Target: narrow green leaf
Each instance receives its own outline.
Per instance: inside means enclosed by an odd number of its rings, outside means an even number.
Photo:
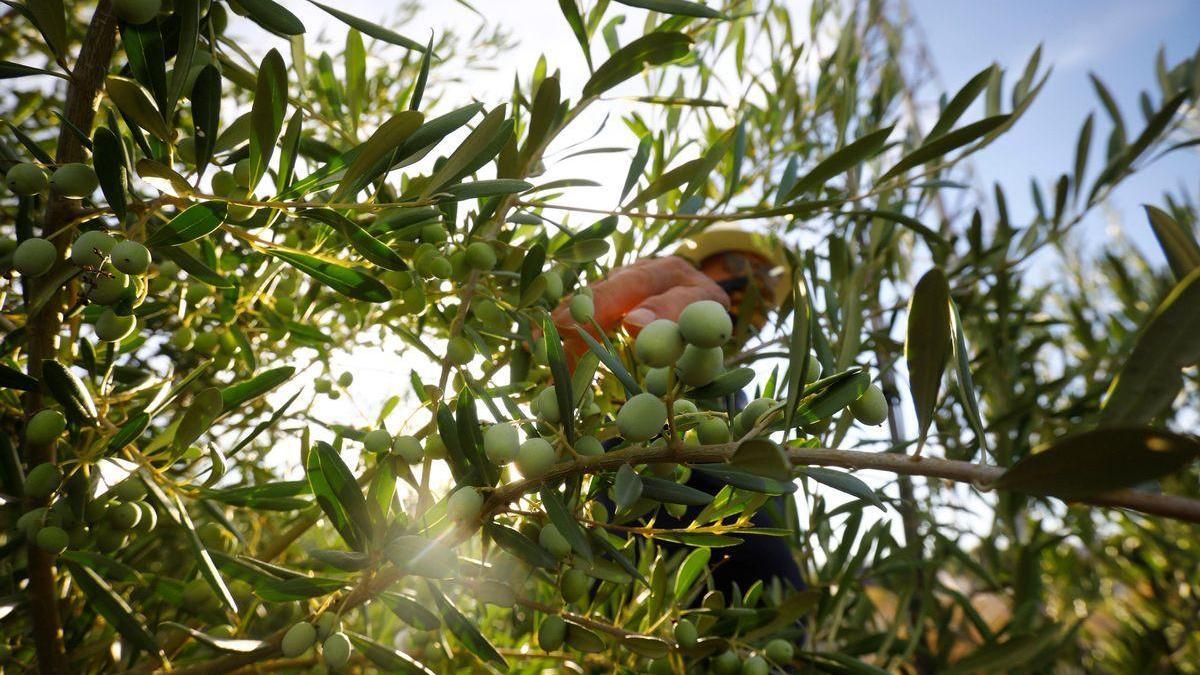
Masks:
[[[1147,427],[1102,427],[1057,439],[1036,449],[1005,472],[993,484],[994,488],[1074,499],[1136,485],[1180,470],[1200,455],[1200,441],[1195,437]]]
[[[918,454],[924,444],[938,398],[944,368],[951,349],[950,331],[949,284],[944,272],[935,266],[918,281],[908,308],[908,320],[905,344],[905,358],[909,374],[910,385],[918,422]]]
[[[622,384],[627,394],[631,396],[642,392],[641,388],[618,357],[596,341],[582,325],[573,327],[590,349],[600,360],[618,379]]]
[[[583,97],[588,98],[595,97],[640,73],[647,65],[654,66],[661,65],[683,58],[689,54],[693,41],[689,36],[676,32],[653,32],[637,39],[617,51],[604,63],[596,69],[583,88]]]
[[[628,194],[637,183],[639,179],[643,174],[650,155],[653,144],[653,139],[651,135],[647,134],[640,139],[639,144],[626,175],[626,179],[618,201],[623,201]]]
[[[239,0],[239,4],[254,22],[266,29],[284,35],[300,35],[305,33],[305,28],[302,22],[292,13],[273,0]]]
[[[551,371],[560,413],[560,423],[568,444],[573,444],[575,439],[574,431],[575,401],[572,390],[572,380],[561,338],[550,315],[546,314],[542,320],[543,338],[546,345],[547,360]]]
[[[870,133],[846,145],[821,161],[791,187],[782,203],[789,202],[810,191],[818,191],[828,180],[857,166],[879,153],[893,130],[894,126],[889,126]]]
[[[348,297],[368,302],[381,303],[391,300],[391,295],[387,287],[375,278],[357,270],[299,252],[280,249],[268,249],[269,254],[280,259],[336,291]]]
[[[1138,335],[1132,349],[1108,390],[1101,412],[1105,424],[1136,424],[1149,422],[1173,401],[1182,386],[1181,369],[1200,363],[1200,280],[1200,267],[1178,283],[1156,309]]]
[[[660,502],[693,506],[704,506],[713,500],[713,495],[673,481],[647,476],[642,476],[642,497]]]
[[[191,93],[193,130],[195,142],[196,165],[198,173],[202,173],[211,160],[220,131],[220,111],[222,96],[222,79],[220,71],[213,64],[208,64],[199,73],[193,85]]]
[[[484,532],[503,549],[519,559],[532,566],[550,570],[558,568],[558,560],[542,547],[514,529],[494,523],[484,524]]]
[[[172,134],[149,93],[135,80],[109,74],[106,78],[106,90],[110,98],[117,107],[127,118],[159,139],[165,142],[170,140]]]
[[[63,0],[26,0],[23,6],[33,18],[33,22],[54,54],[60,57],[65,57],[68,53],[68,38],[66,14]]]
[[[431,33],[425,52],[422,57],[421,64],[417,80],[414,85],[409,104],[409,110],[414,111],[419,110],[428,78],[432,57],[433,34]]]
[[[678,600],[682,600],[687,593],[698,580],[707,568],[711,557],[711,550],[706,548],[697,548],[689,553],[679,567],[676,573],[673,586],[673,595]]]
[[[208,285],[218,288],[234,288],[235,284],[219,274],[181,247],[165,247],[154,249],[156,253],[160,254],[176,263],[179,267],[191,277]]]
[[[359,651],[369,660],[384,672],[399,672],[411,675],[435,675],[434,671],[430,670],[418,661],[404,652],[375,641],[364,635],[351,631],[345,631],[347,636]]]
[[[149,247],[176,246],[204,237],[218,228],[225,221],[227,208],[224,201],[208,201],[195,204],[175,216],[164,225],[155,230],[145,242]]]
[[[699,464],[691,466],[693,470],[709,476],[735,488],[771,495],[791,494],[797,490],[795,483],[788,481],[782,481],[743,471],[721,464]]]
[[[160,628],[164,626],[179,630],[187,634],[197,641],[218,652],[227,653],[251,653],[267,647],[268,643],[261,640],[251,639],[223,638],[214,637],[183,624],[171,621],[167,621],[159,624]]]
[[[430,581],[428,588],[442,616],[443,621],[452,634],[469,650],[483,661],[493,663],[504,671],[508,669],[508,664],[495,648],[472,622],[457,610],[434,584]]]
[[[0,387],[24,391],[34,391],[38,390],[40,386],[40,381],[17,369],[0,363]]]
[[[160,654],[161,651],[154,637],[134,614],[128,603],[109,586],[107,582],[91,569],[75,561],[65,560],[64,565],[70,573],[72,579],[88,599],[88,605],[104,618],[121,636],[137,647],[151,654]]]
[[[63,74],[58,72],[7,61],[0,60],[0,80],[17,78],[34,75],[44,75],[67,79]]]
[[[355,157],[348,167],[331,200],[338,201],[363,189],[380,174],[376,172],[381,163],[384,168],[391,166],[398,151],[406,140],[421,126],[424,116],[419,112],[409,110],[398,113],[382,124],[371,136],[368,140],[358,147]]]
[[[952,353],[956,366],[956,377],[960,392],[960,396],[965,413],[975,433],[981,448],[987,449],[985,429],[979,410],[970,365],[970,355],[963,326],[955,303],[951,299],[950,308],[953,342],[952,340]]]
[[[1177,280],[1181,280],[1200,266],[1200,245],[1188,230],[1180,225],[1171,215],[1153,205],[1143,205],[1152,229]]]
[[[615,476],[614,487],[614,503],[618,512],[627,510],[641,498],[643,485],[640,477],[634,469],[628,464],[623,464],[618,470]]]
[[[262,60],[259,68],[251,111],[251,128],[249,153],[250,169],[250,187],[256,186],[266,172],[269,162],[282,129],[287,103],[287,68],[279,52],[272,48]]]
[[[361,32],[374,38],[394,45],[421,52],[428,52],[427,48],[418,42],[398,34],[386,28],[313,0],[309,0],[310,2],[349,26]]]
[[[43,359],[41,373],[42,381],[51,394],[63,407],[65,415],[71,420],[81,425],[92,426],[97,423],[98,413],[90,393],[83,382],[67,367],[55,360]]]
[[[124,146],[116,134],[106,127],[98,127],[93,134],[93,164],[100,183],[101,192],[119,220],[124,222],[126,214],[128,179],[128,172]]]
[[[594,70],[590,49],[588,32],[576,0],[558,0],[559,7],[579,44],[590,71]]]
[[[497,155],[500,148],[513,132],[513,122],[505,116],[506,110],[504,105],[493,108],[467,137],[463,142],[430,177],[419,196],[424,199],[479,169]]]
[[[335,502],[333,510],[343,515],[339,517],[355,531],[354,541],[361,543],[367,541],[371,536],[371,524],[367,504],[354,476],[334,448],[327,443],[317,442],[310,452],[309,464],[315,454],[323,484],[319,490],[317,485],[313,485],[313,493],[326,513],[331,514],[326,504],[331,498]],[[361,546],[349,541],[354,548],[361,550]]]
[[[295,368],[291,366],[280,366],[263,372],[248,380],[232,384],[222,390],[221,394],[224,410],[228,412],[240,408],[247,403],[264,395],[292,377],[295,372]]]
[[[946,133],[921,145],[905,156],[876,181],[880,183],[903,173],[910,169],[930,162],[985,136],[1007,122],[1012,117],[1008,113],[990,117]]]
[[[724,18],[724,15],[717,10],[699,3],[686,0],[616,0],[619,4],[663,13],[702,18]]]
[[[801,473],[825,485],[863,500],[883,510],[883,504],[876,493],[865,483],[850,473],[821,467],[805,467],[801,469]]]
[[[927,143],[951,130],[955,124],[984,90],[992,76],[992,71],[998,68],[993,63],[975,75],[961,88],[947,104],[941,113],[938,120],[925,137],[923,143]]]
[[[180,517],[181,524],[186,534],[201,575],[213,590],[217,596],[228,610],[234,613],[238,613],[238,607],[236,602],[216,567],[209,553],[197,533],[189,515],[178,495],[174,495],[175,506]]]
[[[395,592],[384,592],[380,597],[384,603],[396,616],[409,625],[422,630],[433,630],[439,628],[441,623],[437,616],[417,601],[404,594]]]
[[[174,59],[165,109],[167,119],[173,119],[175,110],[179,100],[185,93],[184,91],[198,45],[202,7],[200,0],[175,0],[173,15],[179,17],[178,48]]]
[[[389,270],[407,270],[408,266],[398,254],[347,217],[335,211],[327,209],[307,209],[300,212],[298,216],[325,223],[341,234],[359,254],[374,264]]]

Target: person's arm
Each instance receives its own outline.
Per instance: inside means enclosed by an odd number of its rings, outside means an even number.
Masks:
[[[683,309],[693,302],[713,299],[729,309],[730,299],[726,292],[714,281],[680,257],[668,256],[641,260],[633,264],[614,269],[606,278],[591,285],[596,321],[604,332],[610,334],[622,326],[632,335],[636,335],[643,327],[660,318],[677,320]],[[551,315],[562,337],[569,359],[573,362],[588,350],[587,345],[575,330],[576,323],[569,313],[570,298],[566,298]]]

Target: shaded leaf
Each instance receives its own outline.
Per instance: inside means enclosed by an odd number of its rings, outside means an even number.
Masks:
[[[609,59],[596,69],[583,88],[583,97],[588,98],[597,96],[640,73],[648,65],[662,65],[685,57],[690,51],[693,41],[689,36],[676,32],[653,32],[637,39],[613,53]]]
[[[923,275],[916,286],[908,308],[908,320],[905,344],[905,359],[907,363],[911,390],[918,421],[918,454],[924,444],[938,398],[944,368],[951,349],[949,295],[949,284],[944,272],[940,268],[934,267]]]

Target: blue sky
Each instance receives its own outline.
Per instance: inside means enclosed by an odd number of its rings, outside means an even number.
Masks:
[[[1110,127],[1089,82],[1088,72],[1095,72],[1106,83],[1120,105],[1130,136],[1145,124],[1137,98],[1141,89],[1149,90],[1156,105],[1160,98],[1153,65],[1158,49],[1164,46],[1168,65],[1194,54],[1200,42],[1200,4],[1191,0],[1090,0],[1086,2],[951,2],[944,0],[912,0],[912,10],[927,36],[927,46],[946,89],[953,91],[994,59],[1012,73],[1005,81],[1015,81],[1038,42],[1045,44],[1042,64],[1055,66],[1049,82],[1029,112],[1008,135],[972,160],[977,179],[989,186],[995,180],[1007,186],[1010,205],[1016,214],[1030,213],[1029,177],[1036,176],[1046,183],[1073,165],[1075,139],[1088,112],[1096,111],[1096,132],[1093,138],[1091,176],[1095,177]],[[1161,203],[1163,192],[1184,183],[1194,195],[1200,170],[1200,155],[1194,149],[1179,151],[1132,177],[1111,196],[1110,207],[1124,217],[1124,232],[1157,256],[1157,249],[1139,206],[1143,203]],[[1091,227],[1103,220],[1093,216]]]

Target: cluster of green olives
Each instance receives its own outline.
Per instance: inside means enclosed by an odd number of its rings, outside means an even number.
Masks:
[[[213,194],[230,200],[249,201],[254,201],[255,197],[253,190],[257,186],[251,185],[255,177],[251,174],[251,164],[247,157],[236,162],[231,171],[223,169],[216,172],[211,179],[211,187]],[[251,205],[231,201],[226,203],[226,211],[228,219],[235,222],[246,222],[257,213],[258,207]]]
[[[82,199],[92,194],[99,186],[99,180],[93,168],[83,163],[67,163],[58,165],[50,176],[39,164],[29,163],[20,163],[10,167],[5,176],[6,186],[16,195],[26,197],[39,194],[50,188],[59,196],[71,199]]]
[[[16,520],[16,529],[41,549],[55,555],[70,549],[92,547],[106,553],[118,550],[127,544],[129,535],[133,533],[145,533],[154,529],[158,519],[157,511],[145,500],[145,487],[140,478],[131,476],[98,497],[88,495],[87,480],[77,473],[67,478],[57,464],[46,462],[33,467],[26,476],[23,486],[25,496],[37,503],[48,503],[27,511]],[[26,443],[44,443],[51,432],[56,439],[65,427],[65,421],[57,411],[42,410],[31,419],[26,430]]]
[[[349,638],[341,629],[340,617],[331,612],[325,612],[318,617],[314,623],[300,622],[293,624],[285,633],[280,646],[283,655],[288,658],[296,658],[303,655],[319,641],[321,645],[321,654],[326,667],[336,670],[348,664],[353,653],[353,647]]]

